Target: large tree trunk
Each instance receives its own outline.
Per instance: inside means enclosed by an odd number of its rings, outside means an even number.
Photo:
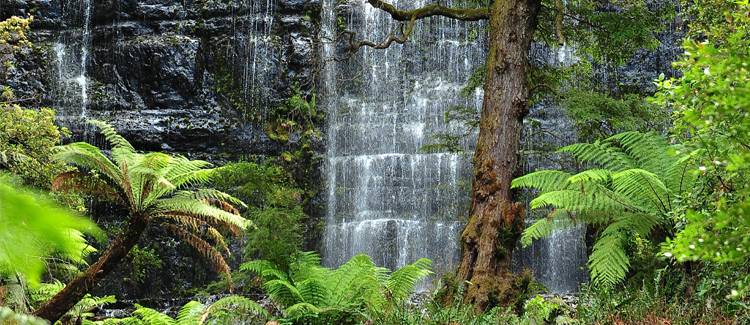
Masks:
[[[53,323],[58,320],[90,291],[98,281],[102,279],[113,270],[137,243],[148,224],[148,218],[144,216],[132,216],[124,233],[117,237],[101,255],[98,260],[85,271],[70,282],[58,293],[54,297],[35,312],[36,316],[46,319]]]
[[[529,67],[528,55],[536,24],[536,19],[540,6],[540,0],[495,0],[491,6],[489,35],[490,49],[487,61],[487,74],[479,135],[474,160],[474,171],[471,212],[469,221],[462,234],[462,257],[457,277],[469,284],[465,293],[466,302],[474,304],[479,311],[504,298],[493,296],[512,286],[510,273],[512,252],[524,226],[524,213],[522,205],[514,202],[510,186],[518,167],[519,155],[518,151],[523,119],[528,112],[528,98],[527,71]]]

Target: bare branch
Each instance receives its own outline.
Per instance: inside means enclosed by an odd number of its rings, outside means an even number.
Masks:
[[[475,21],[489,19],[489,9],[485,7],[481,8],[453,8],[447,7],[437,4],[432,4],[419,8],[411,10],[400,10],[391,4],[381,0],[366,0],[374,7],[380,9],[389,13],[394,20],[403,21],[409,21],[413,19],[421,19],[434,16],[441,16],[464,21]]]
[[[404,24],[405,23],[400,24],[400,36],[395,34],[393,30],[384,41],[380,43],[375,43],[371,41],[363,40],[358,42],[354,40],[356,33],[349,31],[343,32],[349,36],[349,48],[350,52],[356,52],[360,48],[365,46],[377,49],[385,49],[389,47],[394,43],[403,44],[407,41],[413,30],[417,18],[412,18],[408,23]]]

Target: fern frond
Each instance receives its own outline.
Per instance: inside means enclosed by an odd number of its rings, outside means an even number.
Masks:
[[[105,122],[98,120],[89,120],[88,123],[93,125],[99,128],[100,132],[104,135],[106,140],[109,142],[113,149],[123,149],[131,152],[135,152],[135,150],[131,144],[123,137],[117,133],[117,132],[112,126]]]
[[[77,142],[61,146],[55,147],[53,151],[53,157],[55,160],[74,165],[98,172],[110,179],[116,184],[121,184],[122,180],[122,176],[119,171],[119,168],[116,166],[96,147],[84,142]]]
[[[228,286],[232,287],[230,268],[223,256],[213,247],[203,239],[181,228],[171,224],[165,224],[164,227],[196,250],[209,264],[217,273],[222,273],[228,277]]]
[[[288,281],[288,278],[286,274],[278,269],[276,265],[269,261],[263,260],[256,260],[244,263],[240,266],[240,270],[246,272],[251,272],[256,274],[262,277],[264,281],[275,280],[279,280]]]
[[[153,309],[149,308],[136,304],[136,309],[134,313],[139,319],[143,320],[146,324],[153,325],[177,325],[173,319],[167,315]]]
[[[562,171],[554,170],[541,170],[517,178],[512,181],[511,188],[534,188],[539,190],[542,192],[546,192],[564,189],[567,187],[570,174]]]
[[[558,152],[566,153],[570,154],[579,161],[592,163],[602,168],[614,171],[618,171],[634,167],[634,160],[626,154],[620,151],[606,143],[597,142],[593,143],[580,143],[567,146],[559,149]]]
[[[271,280],[264,283],[263,286],[267,293],[275,302],[280,304],[284,306],[289,306],[293,305],[297,303],[304,302],[304,300],[298,289],[293,285],[287,281],[281,280]]]
[[[527,247],[531,245],[534,240],[538,240],[550,236],[555,230],[569,227],[574,224],[570,217],[571,212],[564,209],[555,209],[546,217],[538,220],[524,230],[521,239],[522,247]]]
[[[412,264],[407,265],[393,272],[390,276],[386,284],[386,287],[396,302],[400,302],[409,297],[414,290],[417,284],[432,274],[431,267],[431,260],[423,258]]]
[[[157,205],[159,213],[166,215],[174,215],[178,214],[204,217],[207,219],[214,219],[214,222],[220,222],[240,229],[244,229],[253,224],[250,221],[236,214],[230,213],[205,203],[188,198],[182,197],[171,197],[158,200]],[[211,224],[211,221],[205,221]]]
[[[285,316],[290,319],[297,319],[305,317],[312,315],[316,315],[321,313],[321,310],[317,307],[309,303],[298,303],[289,307],[284,310]]]
[[[321,279],[311,278],[312,279],[307,279],[295,284],[298,289],[303,301],[309,303],[316,306],[321,306],[325,304],[327,299],[330,295],[327,288]]]
[[[195,301],[191,301],[182,306],[177,315],[176,322],[177,325],[196,325],[201,324],[200,319],[206,306],[199,302]]]
[[[122,199],[117,191],[109,184],[105,181],[99,178],[76,170],[62,173],[56,176],[52,182],[52,188],[54,191],[65,192],[75,192],[90,196],[95,196],[104,200],[116,203],[123,203]]]
[[[613,199],[611,193],[601,190],[593,190],[590,192],[584,192],[577,190],[567,190],[555,191],[542,194],[530,202],[531,209],[537,209],[547,207],[572,211],[581,212],[612,211],[620,211],[627,207],[623,203]]]
[[[609,287],[621,282],[625,277],[630,266],[630,262],[624,248],[624,235],[616,224],[611,224],[599,238],[594,245],[588,264],[591,275],[592,281],[595,285]]]
[[[639,203],[638,206],[649,212],[656,213],[660,211],[667,212],[671,203],[670,192],[657,175],[646,170],[642,169],[629,169],[614,174],[612,177],[613,182],[612,185],[615,192],[631,200]]]
[[[268,311],[256,302],[241,296],[233,295],[231,296],[223,297],[206,308],[200,318],[200,324],[202,324],[213,315],[220,313],[225,313],[238,316],[240,315],[245,316],[250,315],[255,316],[259,316],[265,319],[269,318]]]
[[[607,183],[612,179],[612,174],[610,170],[604,169],[589,169],[574,175],[569,178],[568,182],[572,184],[583,183]]]
[[[653,173],[663,175],[662,172],[665,171],[665,166],[669,166],[673,160],[669,153],[669,145],[663,137],[654,133],[643,133],[634,131],[617,134],[607,139],[607,141],[616,143],[620,145],[626,153],[636,161],[638,166]]]

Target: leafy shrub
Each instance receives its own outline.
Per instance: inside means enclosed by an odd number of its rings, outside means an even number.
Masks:
[[[266,259],[286,271],[289,258],[299,251],[302,243],[302,233],[301,222],[307,218],[302,208],[302,191],[296,188],[291,178],[281,167],[268,163],[239,162],[222,167],[217,176],[217,186],[228,192],[236,195],[248,203],[249,207],[242,215],[253,222],[258,228],[246,233],[247,241],[244,252],[245,259]]]

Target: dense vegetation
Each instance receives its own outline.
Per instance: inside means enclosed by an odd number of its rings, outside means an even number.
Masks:
[[[69,141],[70,132],[56,124],[54,109],[22,106],[4,80],[34,47],[28,39],[31,20],[15,17],[0,23],[0,219],[0,324],[46,324],[48,319],[63,324],[519,324],[745,324],[750,322],[750,6],[747,0],[684,2],[682,14],[690,20],[682,59],[675,63],[679,77],[656,79],[657,93],[648,95],[625,91],[604,96],[599,93],[561,85],[557,91],[584,142],[556,149],[560,155],[575,161],[574,168],[562,170],[538,170],[513,179],[512,187],[533,196],[529,208],[540,219],[524,229],[519,241],[524,247],[563,228],[585,224],[590,234],[589,283],[583,284],[574,302],[551,295],[525,271],[492,286],[506,296],[490,295],[479,309],[463,298],[471,284],[452,273],[433,280],[432,261],[422,258],[393,271],[378,266],[367,255],[358,255],[336,268],[323,267],[318,253],[304,251],[305,232],[312,229],[304,204],[314,196],[306,184],[296,181],[293,160],[310,156],[309,137],[318,136],[310,119],[321,119],[313,97],[307,99],[296,93],[276,113],[266,131],[283,144],[299,132],[301,147],[274,157],[251,157],[212,168],[212,163],[173,153],[140,151],[106,122],[90,121],[104,141],[96,144]],[[188,246],[216,275],[214,283],[193,290],[194,297],[177,310],[165,311],[139,304],[128,305],[129,316],[104,318],[99,310],[116,302],[117,296],[92,297],[90,291],[126,260],[132,266],[131,280],[147,285],[149,269],[163,265],[146,235],[148,229],[162,230]],[[594,7],[575,7],[598,20],[589,22],[621,31],[609,36],[597,31],[580,40],[582,50],[617,65],[620,51],[649,37],[640,30],[614,24],[611,15],[593,15]],[[119,222],[105,230],[96,225],[93,208],[104,204]],[[543,80],[581,78],[590,67],[574,66],[563,74],[541,72]],[[455,150],[461,135],[440,135],[447,143],[430,145],[425,150]],[[451,111],[471,127],[479,127],[476,115],[459,108]],[[642,5],[633,5],[630,18],[639,19],[646,14]],[[486,76],[471,78],[466,92],[474,90]],[[557,38],[568,40],[574,31],[559,27]],[[242,255],[231,257],[240,245]],[[434,291],[415,293],[425,286]],[[471,7],[485,3],[466,2]]]

